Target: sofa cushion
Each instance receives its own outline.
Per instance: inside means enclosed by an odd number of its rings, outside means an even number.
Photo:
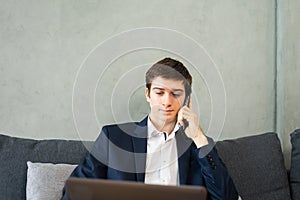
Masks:
[[[291,139],[292,150],[291,155],[291,161],[290,176],[291,190],[293,199],[300,199],[300,129],[297,129],[290,135]]]
[[[26,195],[26,199],[35,200],[57,200],[61,199],[62,195],[62,191],[66,181],[70,175],[77,165],[63,164],[41,163],[33,163],[29,161],[27,163],[28,168],[27,173]]]
[[[216,147],[221,158],[227,167],[228,171],[232,178],[239,194],[243,200],[254,200],[252,199],[260,200],[280,200],[284,199],[286,200],[290,199],[290,195],[288,179],[280,143],[279,139],[275,133],[266,133],[260,135],[245,137],[232,140],[226,140],[217,142]]]
[[[37,140],[17,138],[4,135],[0,135],[0,199],[22,199],[22,200],[26,199],[26,193],[27,167],[27,161],[37,162],[52,163],[57,163],[78,164],[83,158],[86,153],[86,149],[81,141],[55,140]]]

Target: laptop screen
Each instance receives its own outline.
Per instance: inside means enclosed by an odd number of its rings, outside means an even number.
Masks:
[[[137,199],[142,200],[164,200],[168,199],[177,200],[206,200],[207,192],[205,187],[199,186],[174,186],[156,185],[125,181],[118,181],[97,179],[75,178],[69,178],[66,183],[66,190],[68,199],[73,200],[114,200],[133,200]]]

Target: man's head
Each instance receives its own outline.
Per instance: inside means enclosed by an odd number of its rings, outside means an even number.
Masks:
[[[171,58],[165,58],[152,65],[151,67],[146,73],[146,86],[150,91],[152,82],[155,78],[160,77],[165,79],[169,79],[182,81],[182,82],[184,86],[186,95],[191,93],[191,91],[192,77],[186,67],[180,62]]]
[[[151,112],[150,114],[152,118],[169,121],[175,121],[177,118],[177,114],[183,104],[185,97],[191,92],[191,88],[192,78],[185,66],[180,62],[176,60],[170,58],[166,58],[156,63],[147,71],[146,76],[146,98],[149,103],[151,108]]]

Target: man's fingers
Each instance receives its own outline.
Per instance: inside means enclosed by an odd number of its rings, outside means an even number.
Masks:
[[[184,119],[188,121],[192,120],[193,114],[190,109],[191,108],[189,108],[185,106],[185,108],[184,106],[181,110],[180,116],[180,120],[183,120]]]
[[[183,125],[183,113],[181,108],[179,112],[178,111],[177,122],[181,125]]]
[[[190,98],[190,106],[188,107],[189,106],[184,106],[179,110],[178,114],[177,121],[180,125],[184,125],[184,124],[183,120],[187,120],[188,121],[192,120],[193,115],[192,108],[191,110],[192,102]]]
[[[192,97],[190,97],[189,107],[192,111],[193,110],[192,99]]]

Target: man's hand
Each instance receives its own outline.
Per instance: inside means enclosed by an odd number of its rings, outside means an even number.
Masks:
[[[178,118],[177,120],[179,124],[183,126],[184,124],[183,120],[185,119],[188,123],[188,125],[185,130],[186,135],[193,140],[197,147],[198,148],[199,148],[208,144],[208,141],[202,130],[198,121],[198,119],[197,115],[193,112],[192,107],[192,99],[190,99],[190,108],[186,106],[184,106],[179,110],[178,114]]]

